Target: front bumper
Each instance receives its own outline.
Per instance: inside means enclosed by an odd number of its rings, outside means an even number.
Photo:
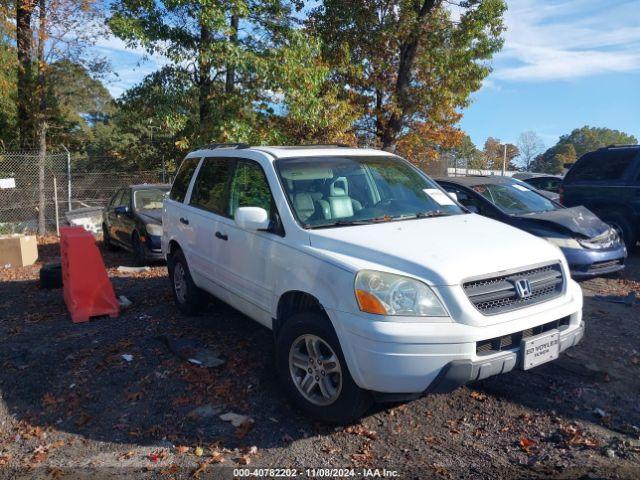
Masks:
[[[627,252],[624,244],[620,243],[618,247],[603,250],[566,248],[561,248],[570,268],[571,276],[575,279],[584,279],[614,273],[624,269]]]
[[[165,260],[162,250],[161,245],[161,236],[151,235],[146,235],[143,243],[146,251],[145,254],[148,260]]]
[[[427,393],[444,393],[449,392],[465,384],[481,380],[496,375],[509,372],[518,366],[519,358],[519,348],[510,351],[500,352],[482,360],[456,360],[447,364],[427,389]],[[584,335],[584,322],[576,328],[566,327],[560,329],[560,352],[576,345],[581,341]]]
[[[326,309],[337,333],[349,371],[356,384],[364,389],[385,394],[414,394],[426,392],[436,380],[441,382],[448,378],[441,388],[448,385],[458,385],[508,371],[517,366],[518,348],[489,355],[478,353],[478,343],[491,339],[538,327],[563,319],[568,319],[562,331],[563,350],[578,342],[584,330],[582,319],[582,293],[578,284],[569,280],[567,292],[559,299],[502,315],[504,321],[497,322],[498,316],[491,317],[492,324],[473,325],[456,322],[400,321],[389,318],[377,321],[372,317]]]

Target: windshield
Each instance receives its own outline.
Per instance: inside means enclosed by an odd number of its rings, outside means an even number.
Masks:
[[[487,199],[493,204],[503,211],[508,214],[522,214],[544,212],[555,210],[561,208],[543,196],[523,185],[515,184],[483,184],[472,186],[473,190]]]
[[[144,189],[134,191],[134,207],[137,209],[144,210],[161,209],[163,205],[163,201],[167,196],[169,189]]]
[[[277,160],[276,166],[289,201],[299,222],[306,228],[317,228],[335,226],[364,224],[385,221],[393,221],[463,213],[462,209],[430,179],[406,162],[391,156],[370,157],[352,156],[348,157],[311,157]]]

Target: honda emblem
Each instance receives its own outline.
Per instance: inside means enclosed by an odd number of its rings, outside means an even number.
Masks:
[[[517,295],[521,299],[529,298],[532,294],[532,289],[529,280],[525,279],[522,279],[515,281],[515,287]]]

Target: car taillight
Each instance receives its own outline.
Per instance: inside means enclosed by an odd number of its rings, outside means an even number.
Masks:
[[[559,203],[563,204],[564,206],[564,188],[561,186],[560,186],[558,191],[559,195]]]

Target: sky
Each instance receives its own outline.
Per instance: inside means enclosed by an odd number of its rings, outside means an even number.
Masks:
[[[505,43],[502,50],[492,61],[493,72],[485,79],[482,89],[473,94],[471,106],[464,110],[460,125],[478,146],[482,146],[487,137],[492,136],[504,142],[517,143],[518,136],[525,131],[535,131],[547,147],[554,145],[559,136],[584,125],[617,129],[634,135],[640,139],[640,0],[507,0]],[[97,52],[109,58],[117,75],[107,86],[115,98],[165,62],[161,57],[147,57],[143,51],[128,48],[119,40],[113,37],[100,40],[96,46]]]

